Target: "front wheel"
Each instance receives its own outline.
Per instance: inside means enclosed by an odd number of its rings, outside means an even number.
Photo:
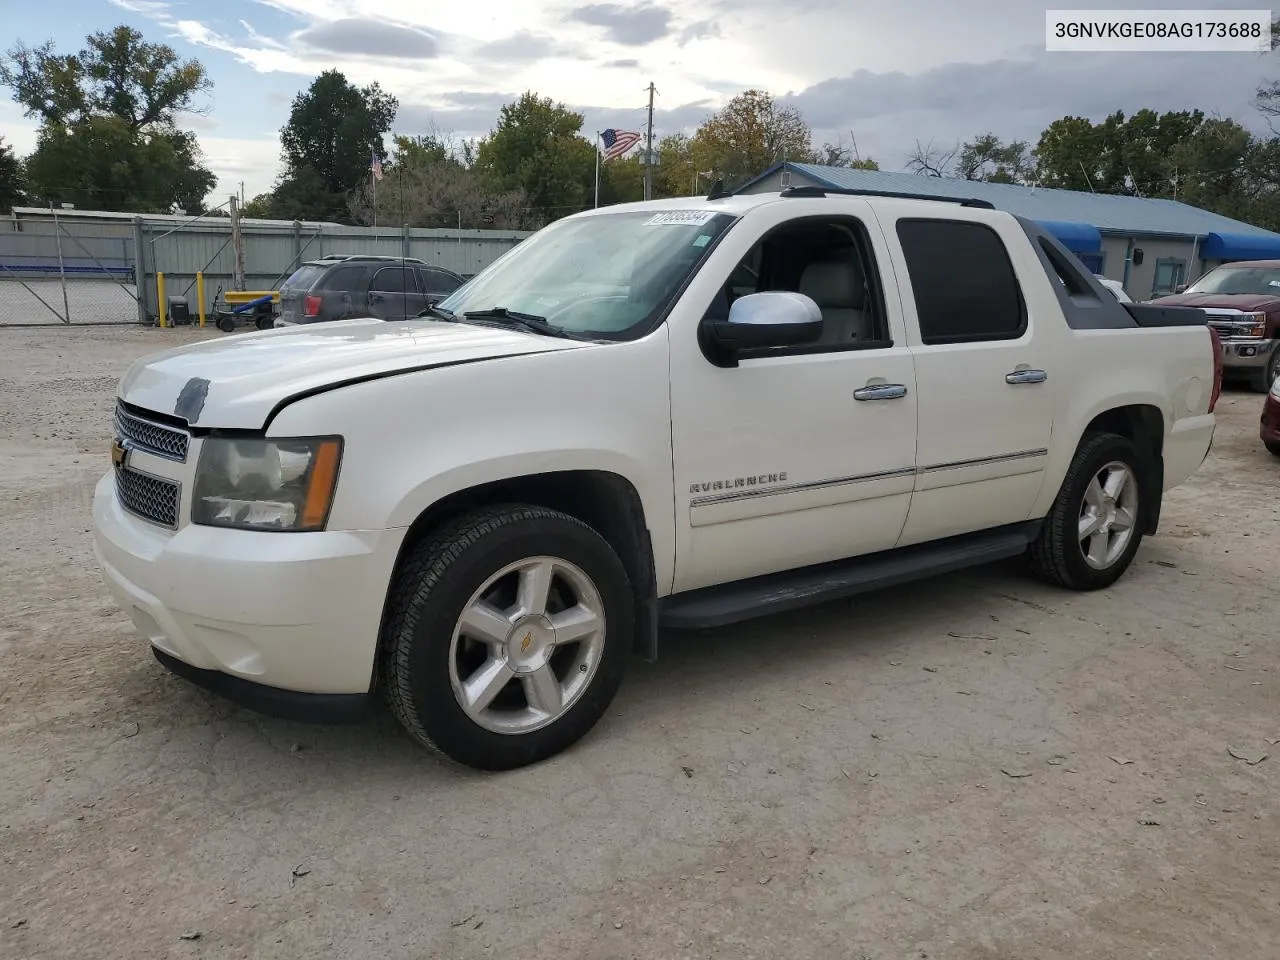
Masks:
[[[590,731],[609,706],[621,682],[630,652],[634,619],[632,589],[624,567],[608,543],[590,527],[565,514],[540,507],[515,505],[482,509],[457,520],[413,550],[396,575],[383,649],[384,690],[393,713],[414,739],[464,765],[487,770],[510,769],[541,761],[569,747]]]
[[[1100,433],[1086,435],[1075,455],[1038,539],[1032,544],[1029,554],[1033,571],[1044,580],[1075,590],[1093,590],[1110,586],[1128,569],[1139,547],[1145,518],[1144,492],[1147,488],[1147,463],[1131,440],[1114,434]]]

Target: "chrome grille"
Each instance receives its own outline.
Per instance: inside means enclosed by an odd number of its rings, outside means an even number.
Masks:
[[[123,507],[132,514],[156,524],[173,529],[177,527],[179,511],[180,487],[176,482],[155,477],[126,466],[117,469],[115,473],[117,496]]]
[[[130,412],[117,400],[115,418],[117,435],[130,446],[174,461],[186,462],[190,438],[188,433],[180,429],[142,418]]]
[[[1212,327],[1224,338],[1239,338],[1258,339],[1251,331],[1256,330],[1256,325],[1252,320],[1246,321],[1234,315],[1207,313],[1207,324]]]

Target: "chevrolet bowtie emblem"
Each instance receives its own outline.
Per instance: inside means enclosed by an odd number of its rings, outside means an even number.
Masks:
[[[111,459],[114,467],[119,468],[125,466],[127,458],[128,449],[118,438],[112,441],[111,450]]]
[[[526,653],[530,647],[532,642],[532,637],[531,633],[527,633],[525,637],[521,640],[520,651],[522,654]]]

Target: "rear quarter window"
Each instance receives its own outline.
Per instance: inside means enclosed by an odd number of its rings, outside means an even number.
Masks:
[[[1017,339],[1026,329],[1026,308],[1018,280],[1004,243],[992,227],[977,222],[924,219],[904,219],[897,222],[897,233],[901,242],[916,303],[922,341],[926,345]]]
[[[315,265],[304,265],[292,273],[282,286],[282,288],[301,289],[310,289],[323,273],[325,268]]]

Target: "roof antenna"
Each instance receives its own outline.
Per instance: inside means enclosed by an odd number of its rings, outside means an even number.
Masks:
[[[712,201],[728,197],[733,194],[729,191],[725,190],[722,178],[717,178],[713,183],[711,189],[706,198],[707,201]]]

